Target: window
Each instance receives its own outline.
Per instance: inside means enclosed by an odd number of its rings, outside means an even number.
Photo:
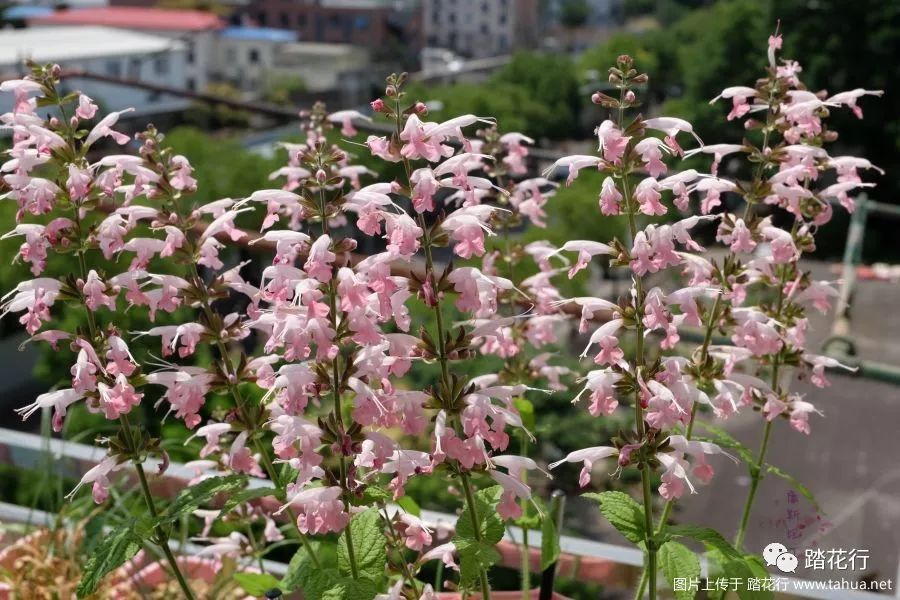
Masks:
[[[121,77],[122,71],[122,67],[120,61],[116,59],[108,60],[106,62],[105,68],[107,75],[114,77]]]
[[[128,77],[134,79],[141,79],[141,72],[142,62],[140,58],[131,58],[128,65]]]
[[[251,48],[248,52],[248,60],[251,64],[255,64],[259,62],[259,50],[255,48]]]
[[[257,19],[260,26],[265,26],[267,23],[267,16],[265,12],[259,12],[257,16]]]
[[[159,76],[163,76],[169,74],[169,60],[168,56],[157,56],[154,60],[154,73]]]
[[[290,25],[290,19],[289,14],[285,12],[281,12],[280,15],[280,22],[282,27],[287,29]]]
[[[196,91],[196,83],[195,79],[189,77],[186,81],[186,86],[188,90],[192,91]]]
[[[297,16],[297,26],[301,28],[305,28],[307,24],[307,19],[306,15],[302,14],[301,14]]]
[[[195,60],[195,50],[194,43],[188,40],[186,48],[186,60],[188,64],[193,64]]]

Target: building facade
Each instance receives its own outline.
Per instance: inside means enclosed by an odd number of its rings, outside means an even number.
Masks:
[[[34,28],[68,26],[103,26],[135,31],[179,41],[185,47],[186,73],[185,88],[194,91],[202,91],[208,86],[210,66],[214,62],[217,33],[226,25],[217,15],[202,11],[116,6],[67,10],[59,10],[50,15],[30,20],[29,25]]]
[[[292,30],[297,32],[301,42],[312,42],[338,44],[350,44],[367,48],[374,53],[391,51],[415,54],[421,49],[422,41],[420,22],[419,2],[415,0],[250,0],[238,11],[241,18],[258,26]]]
[[[482,58],[508,54],[518,49],[536,47],[539,40],[540,0],[422,0],[422,26],[426,47],[445,48],[467,58]]]
[[[167,87],[185,88],[187,76],[187,47],[181,42],[164,37],[112,28],[92,26],[60,26],[52,28],[34,28],[3,31],[0,39],[0,78],[5,79],[20,76],[25,73],[24,61],[29,59],[42,63],[59,63],[65,72],[82,71],[115,77],[135,79]],[[89,78],[67,77],[63,83],[67,91],[81,90],[94,99],[104,111],[115,111],[133,108],[137,116],[183,111],[189,105],[185,99],[129,86],[118,85]],[[10,95],[4,95],[0,102],[11,103]],[[10,106],[0,106],[0,113],[9,110]]]

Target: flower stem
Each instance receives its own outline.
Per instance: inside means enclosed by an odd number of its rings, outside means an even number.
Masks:
[[[762,469],[766,457],[773,421],[767,420],[757,457],[756,462],[750,466],[751,482],[735,541],[735,547],[740,549],[743,544],[753,505],[762,476]],[[780,279],[775,319],[780,320],[783,308],[785,297],[784,289],[788,273],[787,266],[783,266]],[[774,393],[780,394],[779,377],[783,351],[777,354],[773,360],[771,376],[771,386]],[[796,220],[794,227],[796,230]]]
[[[194,600],[194,595],[184,576],[181,572],[176,559],[169,546],[169,538],[168,534],[161,524],[157,523],[155,527],[159,545],[174,575],[186,598]],[[154,520],[158,520],[158,513],[142,464],[133,459],[134,466],[138,475],[143,496],[149,512]],[[131,440],[130,427],[127,416],[123,414],[119,419],[128,439]]]
[[[475,539],[480,542],[482,538],[480,526],[480,521],[468,473],[464,471],[460,471],[460,477],[464,491],[467,508],[469,512]],[[491,593],[486,571],[479,566],[479,578],[482,595],[482,600],[490,600]]]
[[[141,485],[142,494],[149,511],[155,521],[158,517],[158,512],[141,463],[136,459],[134,450],[131,446],[133,439],[127,414],[122,414],[119,419],[131,456],[131,461],[135,468]],[[168,544],[169,539],[168,534],[161,525],[157,524],[155,528],[157,533],[159,544],[186,598],[193,600],[195,597],[186,581]],[[97,341],[99,329],[91,309],[85,305],[84,309],[87,316],[88,328],[92,344]],[[76,252],[82,281],[87,281],[88,271],[83,249],[82,247]],[[83,245],[84,238],[79,207],[73,208],[75,228],[79,238],[79,245]],[[59,109],[63,110],[62,103]]]

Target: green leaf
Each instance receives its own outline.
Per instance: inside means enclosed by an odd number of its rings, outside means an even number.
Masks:
[[[533,403],[525,398],[519,397],[514,399],[513,403],[520,415],[523,424],[526,429],[533,432],[535,428],[535,413]]]
[[[259,487],[242,490],[228,497],[222,506],[220,515],[225,515],[241,504],[250,500],[271,496],[277,497],[279,493],[277,489],[270,487]]]
[[[588,493],[583,496],[599,501],[600,511],[609,522],[627,539],[637,545],[645,540],[644,517],[643,509],[638,503],[625,493],[616,491],[609,491],[600,493]]]
[[[689,548],[675,541],[668,541],[659,548],[658,555],[658,561],[669,586],[674,590],[676,579],[684,579],[689,582],[694,579],[699,579],[700,573],[700,564],[698,558]],[[695,595],[692,591],[674,591],[675,598],[679,600],[692,600]]]
[[[318,570],[307,549],[305,546],[301,546],[290,560],[287,571],[280,581],[279,587],[286,592],[292,592],[302,587],[306,587],[305,582],[309,576]],[[319,542],[311,542],[312,550],[318,554],[320,546]]]
[[[541,569],[545,570],[553,564],[557,562],[560,552],[559,538],[556,525],[552,517],[549,513],[545,513],[543,517],[541,530],[542,534],[541,549]]]
[[[279,587],[279,580],[270,574],[262,573],[235,573],[233,577],[234,581],[242,588],[245,593],[252,596],[264,596],[268,591]]]
[[[478,536],[472,521],[472,514],[467,506],[459,515],[453,540],[458,552],[460,561],[460,586],[466,589],[470,588],[477,582],[480,570],[486,570],[499,561],[501,557],[494,547],[502,538],[504,533],[504,524],[496,510],[502,491],[501,486],[493,486],[474,493],[475,508],[478,519]]]
[[[809,501],[810,501],[818,512],[822,513],[821,508],[811,491],[809,489],[793,476],[770,464],[766,464],[765,467],[766,471],[789,482],[795,490],[805,497]]]
[[[343,578],[337,585],[330,588],[322,594],[321,600],[372,600],[378,593],[378,587],[373,581],[363,578],[359,579]]]
[[[109,573],[135,556],[142,547],[142,541],[133,530],[131,524],[127,524],[112,531],[96,548],[83,569],[82,576],[76,591],[78,597],[83,598],[93,593],[103,578]]]
[[[358,501],[354,500],[354,505],[363,506],[369,506],[386,503],[392,500],[393,495],[384,488],[377,485],[369,485],[364,489],[362,496]]]
[[[454,539],[457,548],[468,543],[474,543],[480,540],[492,546],[502,539],[504,532],[504,524],[496,509],[503,489],[499,486],[493,486],[479,491],[474,494],[475,507],[479,523],[479,530],[480,536],[476,536],[470,511],[467,506],[460,514],[457,521]]]
[[[772,577],[768,573],[760,557],[750,554],[744,555],[734,558],[724,555],[717,549],[711,549],[708,554],[711,562],[719,566],[722,577],[729,579],[733,578],[741,580],[745,584],[736,590],[740,600],[773,600],[774,592],[770,590],[750,590],[745,583],[750,579],[766,579]]]
[[[183,515],[192,513],[203,505],[210,503],[219,493],[228,494],[235,493],[246,485],[247,478],[242,475],[228,475],[208,478],[182,491],[169,506],[164,515],[161,516],[161,522],[171,522]]]
[[[742,554],[737,550],[718,532],[710,528],[691,525],[672,525],[667,528],[667,533],[672,536],[687,537],[703,543],[710,548],[714,548],[724,555],[733,559],[742,557]]]
[[[748,466],[756,463],[756,459],[752,451],[746,446],[737,440],[723,429],[717,427],[701,421],[697,421],[701,426],[711,434],[712,438],[705,438],[698,436],[694,436],[693,439],[699,441],[706,441],[714,443],[722,447],[728,448],[736,452]]]
[[[350,520],[349,529],[352,539],[355,562],[359,575],[377,581],[384,576],[387,561],[386,548],[387,541],[384,534],[381,519],[377,509],[372,508],[356,515]],[[339,571],[345,575],[351,574],[347,532],[341,535],[338,547],[338,563]]]
[[[345,580],[337,570],[333,568],[317,569],[306,574],[300,587],[304,600],[322,600],[327,592],[336,586],[337,583]]]
[[[397,503],[404,511],[417,517],[421,515],[421,509],[417,502],[409,496],[401,496],[397,501]]]
[[[498,551],[494,547],[494,545],[483,541],[471,543],[467,545],[462,549],[457,548],[460,560],[460,568],[459,585],[465,589],[470,589],[475,585],[479,578],[479,574],[481,570],[487,571],[490,567],[499,562],[501,557]]]

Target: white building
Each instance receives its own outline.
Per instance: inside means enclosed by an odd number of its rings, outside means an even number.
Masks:
[[[295,31],[257,27],[228,27],[218,32],[215,54],[215,61],[212,66],[212,76],[217,80],[226,81],[242,91],[251,94],[259,94],[266,84],[266,80],[275,66],[278,54],[282,48],[295,42],[298,36]]]
[[[223,21],[214,13],[203,11],[131,6],[109,6],[105,7],[58,10],[49,15],[28,20],[30,27],[50,27],[79,25],[113,27],[171,39],[183,42],[186,52],[185,67],[186,71],[185,88],[194,91],[203,91],[209,83],[209,71],[214,59],[217,32],[224,27]]]
[[[537,42],[540,14],[539,0],[422,0],[422,28],[426,47],[449,49],[465,57],[481,58],[508,54],[519,48],[534,47]]]
[[[65,71],[83,71],[102,75],[135,79],[150,83],[183,89],[186,84],[186,48],[183,42],[163,37],[105,27],[85,26],[58,26],[60,27],[5,30],[0,34],[0,78],[5,79],[25,74],[24,61],[30,59],[40,63],[58,63]],[[96,100],[104,111],[120,110],[133,107],[137,114],[145,115],[182,110],[189,104],[183,99],[142,89],[108,83],[87,78],[64,78],[65,89],[82,91]],[[0,111],[7,111],[11,105],[11,99],[3,97],[0,101]]]

